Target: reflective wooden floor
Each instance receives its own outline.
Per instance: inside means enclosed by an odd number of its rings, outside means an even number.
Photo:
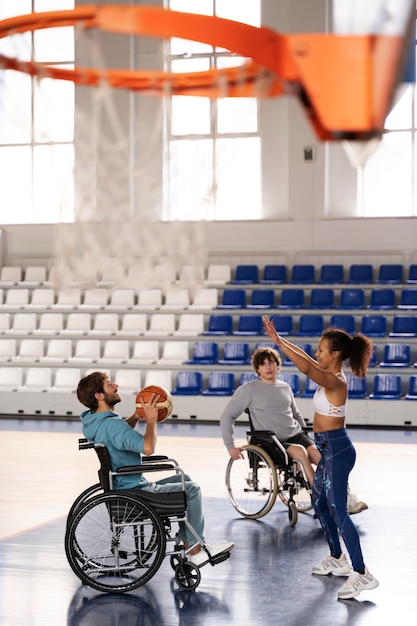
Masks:
[[[231,558],[215,567],[203,567],[201,585],[193,592],[180,591],[172,583],[172,570],[167,558],[155,577],[143,587],[128,594],[113,595],[103,594],[82,586],[67,564],[63,543],[66,513],[73,499],[86,487],[96,482],[97,461],[93,451],[79,452],[77,445],[80,429],[78,422],[38,421],[1,419],[0,424],[1,447],[0,538],[0,626],[210,626],[214,625],[255,626],[262,624],[280,624],[285,626],[383,625],[396,622],[399,614],[415,616],[415,570],[417,502],[415,487],[417,476],[417,432],[351,429],[358,453],[357,464],[351,476],[351,485],[355,492],[369,504],[369,510],[355,516],[367,565],[380,582],[379,589],[361,594],[357,600],[337,601],[337,591],[344,579],[311,576],[311,566],[329,553],[319,525],[310,513],[300,516],[296,527],[289,527],[286,508],[278,502],[272,511],[260,521],[243,520],[233,509],[225,493],[224,478],[227,456],[217,426],[162,424],[157,451],[177,458],[184,468],[203,487],[207,540],[231,539],[236,543]],[[243,441],[245,428],[239,427]]]

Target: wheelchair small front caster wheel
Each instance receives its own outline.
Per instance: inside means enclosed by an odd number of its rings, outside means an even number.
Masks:
[[[298,520],[298,510],[296,505],[295,502],[289,502],[288,506],[288,510],[289,522],[291,526],[295,526]]]
[[[184,558],[182,557],[178,554],[172,554],[170,558],[170,564],[173,570],[175,571],[178,566],[182,563],[184,562]]]
[[[175,578],[178,584],[182,589],[189,590],[195,590],[200,583],[201,579],[201,573],[198,567],[187,561],[182,561],[184,562],[178,564],[175,570]]]

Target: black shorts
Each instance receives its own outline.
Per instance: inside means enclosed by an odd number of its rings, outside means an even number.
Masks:
[[[281,441],[281,442],[285,449],[288,449],[291,445],[296,444],[302,445],[303,447],[307,448],[314,444],[314,440],[307,434],[302,431],[293,437],[285,441]]]
[[[282,465],[286,463],[283,453],[274,443],[263,438],[258,440],[255,436],[250,442],[259,446],[269,454],[276,465]],[[311,445],[315,445],[313,439],[303,432],[300,432],[295,436],[285,441],[280,440],[282,446],[286,449],[292,445],[297,444],[301,445],[306,448],[310,447]]]

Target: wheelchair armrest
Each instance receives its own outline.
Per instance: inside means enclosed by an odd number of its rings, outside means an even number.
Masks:
[[[270,437],[275,435],[276,434],[272,431],[264,431],[256,430],[252,430],[247,432],[247,435],[251,437],[257,436],[260,437]]]
[[[142,462],[146,464],[164,461],[170,464],[174,467],[179,467],[178,462],[174,459],[164,455],[153,455],[151,456],[142,456]]]
[[[254,430],[246,432],[250,442],[252,442],[252,439],[255,440],[255,446],[256,444],[256,440],[264,440],[268,443],[276,446],[279,450],[284,456],[287,463],[288,456],[284,446],[273,431],[263,431]]]
[[[157,471],[172,470],[176,469],[176,466],[172,464],[160,464],[153,463],[149,464],[142,464],[134,466],[127,466],[121,467],[116,469],[116,473],[121,474],[133,473],[152,472]]]

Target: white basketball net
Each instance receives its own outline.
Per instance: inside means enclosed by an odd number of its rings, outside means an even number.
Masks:
[[[163,126],[163,99],[135,94],[112,88],[104,83],[97,87],[76,85],[75,136],[75,222],[71,224],[60,224],[57,228],[52,261],[54,283],[61,288],[77,283],[89,288],[107,279],[110,287],[150,288],[172,286],[173,267],[177,278],[184,264],[197,269],[188,273],[188,288],[201,286],[200,268],[206,264],[206,225],[200,221],[164,221],[154,218],[163,214],[163,176],[166,165],[161,157],[161,130]],[[81,31],[76,33],[76,49],[81,50],[84,56],[82,64],[97,67],[108,67],[108,59],[104,59],[103,34]],[[137,127],[141,125],[141,107],[154,109],[154,123],[137,133]]]

